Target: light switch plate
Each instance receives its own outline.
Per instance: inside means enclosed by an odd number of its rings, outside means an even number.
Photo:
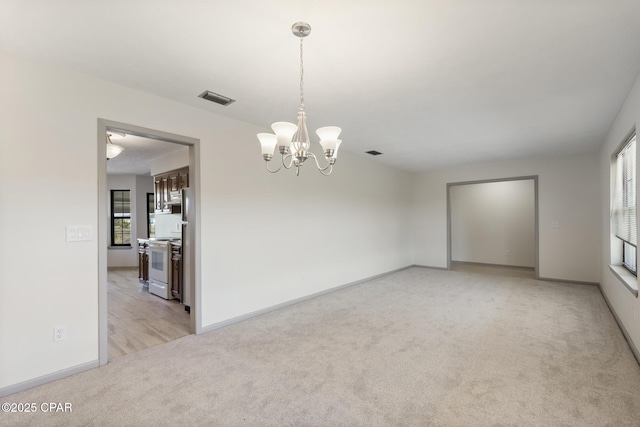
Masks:
[[[85,241],[89,241],[93,240],[93,231],[91,226],[85,225],[78,225],[74,226],[66,226],[66,241],[69,242]]]

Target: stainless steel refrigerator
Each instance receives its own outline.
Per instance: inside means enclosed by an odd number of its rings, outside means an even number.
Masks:
[[[182,293],[182,302],[189,313],[193,300],[193,294],[192,296],[194,274],[193,257],[194,252],[192,229],[193,225],[189,222],[194,220],[193,213],[193,192],[191,188],[183,188],[181,191],[182,207],[181,205],[182,223],[182,282],[183,286]]]

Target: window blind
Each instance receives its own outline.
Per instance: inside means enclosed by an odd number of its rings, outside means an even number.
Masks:
[[[636,137],[635,133],[629,141],[617,155],[616,176],[614,207],[615,232],[617,237],[637,247],[636,203]]]

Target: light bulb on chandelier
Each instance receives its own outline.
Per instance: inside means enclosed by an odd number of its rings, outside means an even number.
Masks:
[[[306,114],[304,110],[304,84],[303,39],[310,34],[311,29],[310,25],[304,22],[297,22],[292,27],[292,33],[300,38],[300,102],[296,125],[288,122],[276,122],[271,125],[275,134],[263,133],[256,134],[262,147],[263,158],[267,162],[266,167],[269,172],[276,173],[283,167],[287,169],[296,166],[296,175],[299,175],[299,169],[308,158],[313,158],[318,169],[324,176],[330,174],[336,161],[338,149],[342,141],[338,137],[342,129],[335,126],[322,127],[316,130],[327,163],[325,166],[321,166],[316,156],[309,151],[311,145],[306,123]],[[282,165],[275,170],[271,170],[268,163],[272,160],[276,146],[282,158]]]

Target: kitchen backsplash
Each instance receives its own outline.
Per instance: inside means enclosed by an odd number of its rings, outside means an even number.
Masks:
[[[182,238],[182,225],[181,214],[169,214],[155,213],[155,238],[165,238],[169,237],[174,238]]]

